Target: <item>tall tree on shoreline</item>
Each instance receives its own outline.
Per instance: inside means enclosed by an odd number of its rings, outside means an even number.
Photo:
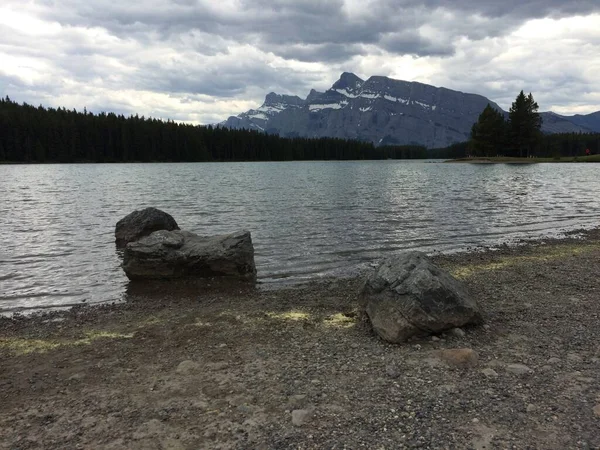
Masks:
[[[506,137],[506,130],[507,126],[502,112],[496,110],[489,103],[479,117],[477,122],[473,126],[471,132],[471,139],[469,147],[471,154],[478,156],[493,156],[505,153]]]
[[[534,100],[531,92],[527,97],[522,90],[512,105],[509,111],[509,133],[512,146],[516,154],[521,157],[525,156],[529,156],[539,143],[541,139],[541,134],[540,130],[542,123],[542,119],[538,112],[539,106]]]

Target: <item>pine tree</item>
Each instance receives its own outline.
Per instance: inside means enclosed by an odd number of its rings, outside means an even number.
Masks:
[[[499,111],[495,110],[489,103],[479,117],[477,122],[473,125],[471,133],[470,149],[475,156],[493,156],[504,153],[506,138],[506,123],[503,114]]]
[[[521,157],[524,155],[529,156],[539,143],[541,138],[540,128],[542,124],[542,120],[538,112],[539,106],[534,100],[531,92],[527,97],[522,90],[512,105],[509,112],[509,123],[511,143],[516,153]]]

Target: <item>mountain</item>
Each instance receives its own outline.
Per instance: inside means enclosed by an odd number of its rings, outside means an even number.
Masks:
[[[569,121],[581,127],[594,132],[600,132],[600,111],[599,111],[586,115],[560,116],[564,119]]]
[[[253,129],[288,137],[332,137],[367,141],[379,145],[419,144],[430,148],[443,147],[468,140],[472,126],[488,103],[498,110],[503,111],[497,104],[480,95],[461,92],[420,83],[397,80],[381,76],[373,76],[364,81],[353,73],[344,72],[328,91],[320,92],[313,89],[305,99],[295,96],[269,93],[261,107],[230,117],[219,125],[236,129]],[[548,133],[600,131],[600,112],[585,116],[562,116],[552,113],[542,113],[544,120],[543,131]]]
[[[542,125],[542,131],[549,134],[560,133],[583,132],[581,133],[600,132],[600,111],[587,115],[564,116],[551,112],[544,112],[540,113],[543,120]]]

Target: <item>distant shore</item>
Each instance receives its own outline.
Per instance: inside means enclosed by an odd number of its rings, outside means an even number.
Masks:
[[[393,346],[381,341],[357,317],[357,300],[362,278],[326,280],[271,292],[235,286],[223,291],[208,283],[202,288],[193,284],[129,287],[128,303],[80,308],[44,315],[0,319],[0,441],[8,448],[171,448],[176,449],[211,448],[554,448],[600,448],[600,354],[597,347],[600,334],[600,229],[559,240],[534,241],[525,245],[433,257],[435,262],[465,282],[485,313],[486,325]],[[445,348],[471,348],[480,355],[477,367],[466,369],[447,368],[435,355]]]
[[[448,163],[461,163],[484,164],[524,164],[547,163],[567,163],[600,162],[600,155],[592,155],[588,156],[571,157],[551,158],[542,158],[534,157],[536,158],[502,157],[478,157],[453,159],[444,161]]]

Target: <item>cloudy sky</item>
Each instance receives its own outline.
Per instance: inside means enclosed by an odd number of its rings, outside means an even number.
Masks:
[[[9,95],[13,100],[44,105],[142,115],[199,123],[214,123],[261,104],[268,91],[306,96],[312,87],[324,91],[346,70],[362,77],[381,75],[485,95],[507,110],[519,90],[531,91],[542,109],[564,114],[587,113],[600,110],[600,0],[201,0],[1,0],[0,5],[0,96]]]

